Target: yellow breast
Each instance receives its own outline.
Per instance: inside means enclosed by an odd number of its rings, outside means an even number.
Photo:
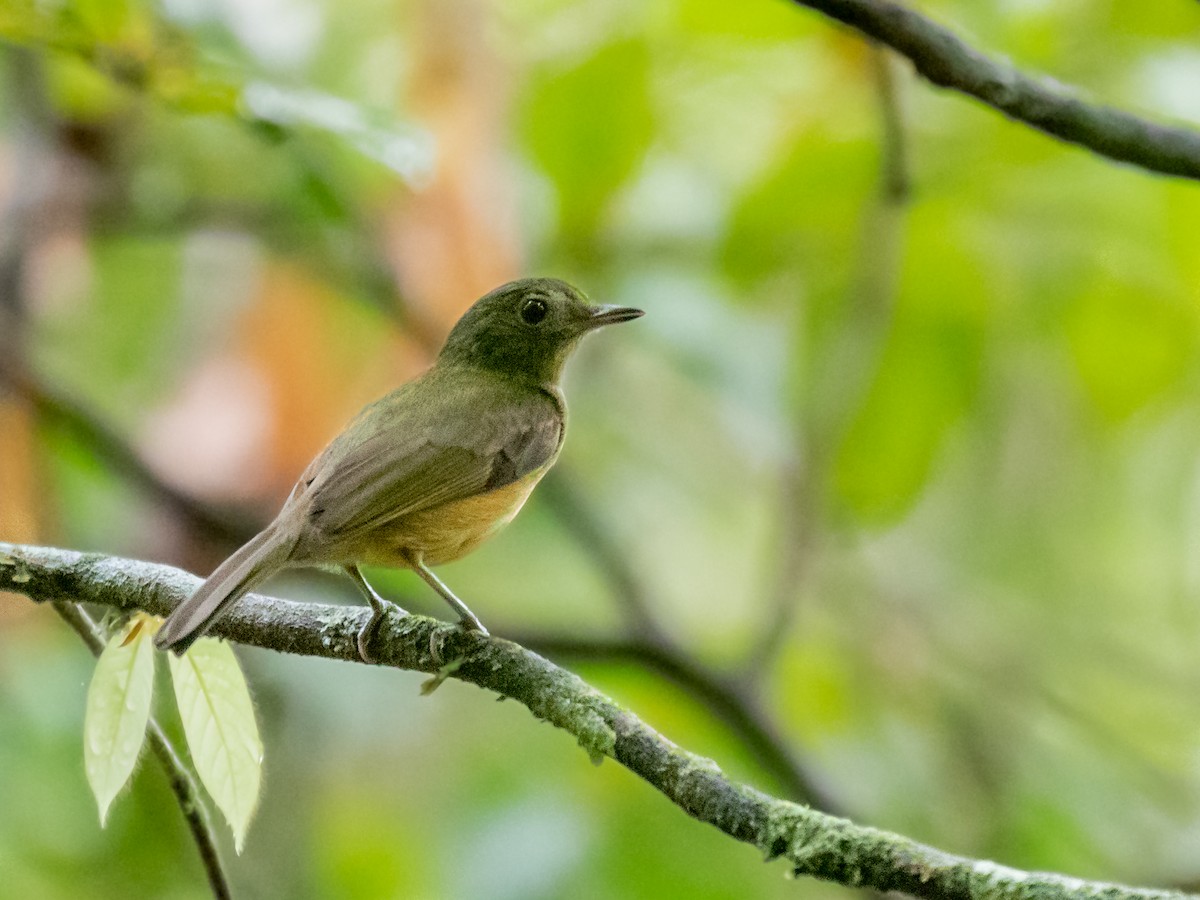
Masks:
[[[543,467],[508,485],[486,493],[440,505],[403,516],[372,536],[371,546],[361,561],[373,564],[403,567],[407,565],[405,555],[411,552],[431,567],[458,559],[469,552],[515,517],[548,467]]]

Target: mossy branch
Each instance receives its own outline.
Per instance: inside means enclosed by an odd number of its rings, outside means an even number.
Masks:
[[[1178,892],[1117,886],[1046,873],[1031,873],[948,854],[899,835],[867,827],[770,796],[727,778],[715,763],[680,748],[576,676],[516,644],[493,637],[488,639],[426,617],[391,615],[386,621],[373,648],[382,665],[428,673],[437,681],[453,677],[522,703],[537,717],[571,733],[594,760],[610,757],[651,784],[688,814],[758,848],[767,859],[783,858],[797,875],[807,875],[851,886],[900,891],[934,900],[1100,898],[1107,900],[1146,900],[1187,896]],[[39,602],[70,600],[165,615],[200,583],[196,577],[172,567],[100,555],[0,543],[0,587]],[[244,597],[213,631],[223,639],[282,652],[360,663],[354,638],[368,617],[366,608],[297,603],[258,595]]]

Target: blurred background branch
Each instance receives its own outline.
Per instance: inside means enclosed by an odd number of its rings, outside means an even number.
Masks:
[[[774,780],[785,797],[837,815],[842,808],[828,786],[820,783],[815,768],[800,762],[768,712],[760,707],[755,695],[746,684],[718,673],[669,644],[628,639],[546,634],[532,631],[516,631],[511,633],[514,642],[554,659],[565,659],[577,662],[633,662],[674,682],[701,702],[742,741],[751,755]]]
[[[796,377],[797,406],[793,458],[785,464],[777,494],[779,514],[772,580],[766,593],[768,605],[761,632],[746,656],[746,678],[761,678],[790,639],[810,571],[820,556],[820,543],[829,539],[830,500],[826,493],[834,460],[852,416],[861,404],[889,330],[902,253],[905,208],[910,199],[911,186],[902,96],[889,51],[878,45],[871,45],[868,52],[879,114],[879,156],[877,189],[863,202],[857,258],[849,275],[845,312],[828,334],[817,336],[804,329],[797,338],[809,344],[793,351],[793,358],[809,363]]]
[[[889,0],[792,0],[843,23],[907,57],[920,75],[935,85],[970,95],[1008,116],[1055,137],[1117,161],[1133,164],[1149,171],[1200,180],[1200,131],[1159,124],[1123,111],[1083,100],[1076,91],[1049,79],[1038,80],[1005,63],[990,58],[926,16]]]
[[[192,496],[168,483],[149,468],[129,445],[110,427],[79,403],[66,397],[19,368],[14,357],[0,358],[0,382],[29,405],[46,425],[60,429],[98,461],[131,484],[144,491],[197,531],[199,536],[231,548],[238,546],[255,533],[266,521],[247,513],[219,509]]]

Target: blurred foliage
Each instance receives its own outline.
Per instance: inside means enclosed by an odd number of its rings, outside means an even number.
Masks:
[[[1103,162],[912,79],[894,64],[912,195],[888,197],[879,68],[855,37],[787,3],[361,0],[6,2],[0,11],[0,215],[26,217],[20,346],[39,377],[78,398],[124,435],[160,477],[201,499],[270,514],[306,461],[360,405],[426,365],[437,339],[497,271],[567,276],[598,300],[646,307],[645,320],[587,344],[567,376],[573,425],[562,463],[647,588],[657,618],[702,658],[733,667],[778,623],[771,592],[796,614],[763,685],[770,712],[849,815],[958,852],[1092,877],[1162,884],[1200,879],[1200,414],[1199,196],[1195,187]],[[829,886],[787,883],[751,851],[692,821],[615,765],[593,768],[570,740],[457,683],[421,699],[416,676],[239,651],[257,694],[267,762],[263,804],[242,856],[226,853],[236,884],[255,897],[711,897],[843,895]],[[206,896],[202,876],[161,774],[146,764],[98,831],[79,743],[91,658],[48,612],[8,599],[0,607],[0,872],[15,897]],[[936,3],[936,14],[992,51],[1136,111],[1200,122],[1195,95],[1197,4],[957,2]],[[0,491],[0,536],[210,567],[230,548],[207,545],[67,434],[38,423],[18,398],[1,396],[0,482],[38,489]],[[603,570],[537,495],[505,534],[443,573],[496,633],[618,634],[623,620]],[[768,791],[780,790],[737,736],[683,690],[629,662],[578,667],[671,738]],[[445,612],[411,575],[374,572],[380,586],[420,611]],[[355,596],[347,583],[298,572],[275,586],[290,596]]]

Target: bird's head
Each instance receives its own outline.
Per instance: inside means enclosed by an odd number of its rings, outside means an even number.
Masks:
[[[627,307],[590,305],[580,291],[564,281],[552,278],[527,278],[507,283],[484,295],[463,315],[453,328],[439,357],[439,364],[452,363],[485,369],[540,384],[556,384],[566,359],[583,336],[601,326],[629,320],[643,315],[643,310]]]

